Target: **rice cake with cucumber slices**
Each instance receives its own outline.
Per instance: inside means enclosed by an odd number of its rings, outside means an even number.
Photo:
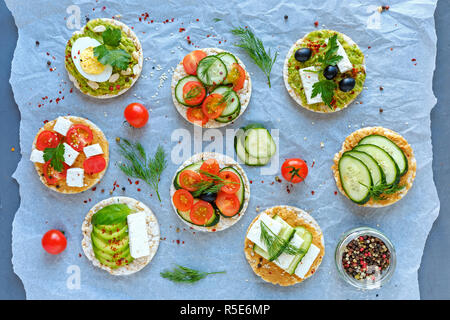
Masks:
[[[353,40],[345,34],[331,30],[316,30],[307,34],[296,42],[290,49],[286,56],[283,69],[283,76],[285,85],[288,92],[295,102],[304,108],[314,112],[323,113],[329,113],[338,111],[343,109],[350,105],[362,91],[366,76],[366,71],[364,54]],[[325,81],[325,84],[330,84],[335,86],[330,105],[325,104],[321,93],[312,98],[313,85],[319,81]],[[337,34],[335,50],[335,54],[330,54],[330,59],[334,56],[339,55],[343,57],[337,64],[329,59],[324,59],[327,51],[329,51],[331,44],[329,40]],[[329,62],[320,62],[319,58]],[[323,71],[319,74],[314,71]]]
[[[83,250],[86,256],[95,266],[116,276],[132,274],[141,270],[152,260],[157,251],[160,240],[160,233],[158,221],[151,209],[141,202],[132,198],[126,197],[111,197],[100,202],[90,209],[82,225],[82,232],[83,234],[82,245]]]
[[[266,209],[253,220],[247,231],[244,247],[245,256],[253,271],[265,281],[279,286],[290,286],[299,283],[313,275],[317,270],[321,263],[325,253],[324,238],[321,230],[314,218],[304,211],[296,207],[281,205]],[[267,250],[268,240],[272,249]]]
[[[415,178],[417,163],[412,148],[401,135],[389,129],[381,127],[367,127],[358,130],[349,135],[343,143],[342,148],[334,157],[334,163],[332,167],[333,174],[339,191],[348,198],[359,205],[367,207],[384,207],[392,204],[404,197],[412,186]]]
[[[244,113],[249,104],[252,90],[252,85],[250,75],[246,70],[244,63],[236,56],[229,52],[216,48],[203,48],[191,52],[177,65],[173,73],[171,85],[171,92],[174,105],[183,118],[190,122],[205,128],[219,128],[231,123]],[[202,111],[202,105],[205,100],[213,101],[213,94],[222,96],[226,101],[224,109],[213,115],[208,118]],[[206,72],[197,73],[197,67],[206,71],[211,71],[211,75]],[[213,68],[206,62],[210,60],[212,62]],[[198,119],[199,123],[195,123],[193,119]],[[215,103],[215,105],[222,106],[222,103]],[[205,60],[200,64],[198,63],[202,60]],[[229,90],[229,95],[225,95]],[[193,86],[196,82],[197,86]]]
[[[61,116],[54,120],[47,122],[38,132],[33,142],[30,159],[34,164],[37,172],[42,183],[47,187],[59,193],[70,194],[80,193],[93,187],[101,180],[107,169],[109,161],[109,144],[104,134],[100,128],[90,121],[84,118],[73,116]],[[53,161],[44,161],[46,151],[51,153],[54,159],[58,157],[58,153],[57,149],[63,146],[63,149],[59,156],[65,162],[61,164],[61,171],[55,170]]]
[[[174,210],[178,217],[186,224],[197,231],[213,232],[225,230],[233,225],[241,219],[247,209],[250,197],[250,184],[246,175],[243,169],[236,161],[229,157],[219,153],[209,152],[204,152],[195,155],[188,159],[180,166],[175,174],[170,187],[171,202]],[[205,189],[208,184],[215,185],[215,180],[211,180],[214,175],[228,181],[235,181],[229,184],[225,183],[228,187],[222,186],[216,190],[212,190],[204,189],[204,192],[200,192],[200,184],[204,184]],[[203,172],[208,172],[210,176],[205,175]]]

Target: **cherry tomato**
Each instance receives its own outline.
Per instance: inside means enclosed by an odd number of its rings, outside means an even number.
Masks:
[[[57,147],[60,141],[60,139],[57,133],[52,131],[44,130],[38,136],[36,143],[36,148],[41,151],[43,151],[47,148],[53,148]]]
[[[186,55],[183,60],[183,65],[186,72],[187,73],[191,75],[197,75],[197,68],[198,64],[201,60],[207,56],[208,55],[204,52],[200,50],[195,50]]]
[[[194,191],[198,189],[195,185],[202,181],[202,177],[197,172],[190,170],[185,170],[180,174],[179,179],[181,188],[185,189],[189,191]]]
[[[192,195],[189,191],[183,189],[179,189],[174,193],[173,197],[173,201],[176,208],[181,211],[187,211],[191,209],[192,208],[194,199]]]
[[[79,152],[81,152],[85,146],[92,142],[93,138],[93,134],[91,129],[87,126],[82,124],[76,124],[71,126],[66,135],[66,140],[69,145],[74,149]]]
[[[195,123],[201,126],[205,125],[208,121],[209,120],[203,112],[201,107],[198,107],[194,108],[188,108],[187,111],[187,117],[190,122]]]
[[[296,158],[286,159],[281,168],[281,170],[282,176],[288,181],[295,184],[304,181],[306,178],[308,174],[308,167],[306,163],[301,159]]]
[[[229,194],[235,194],[240,188],[240,178],[234,173],[230,171],[223,171],[219,173],[219,177],[225,180],[225,185],[221,188],[221,192],[222,191]]]
[[[227,80],[231,82],[233,85],[233,90],[237,92],[243,88],[245,81],[246,73],[244,69],[238,64],[237,63],[233,63],[232,67],[229,74],[227,76]]]
[[[93,174],[98,173],[102,171],[106,168],[106,161],[102,155],[97,155],[87,158],[83,163],[83,167],[86,173],[89,174]]]
[[[199,200],[199,201],[195,203],[191,209],[190,214],[191,221],[198,225],[202,225],[206,224],[208,220],[213,216],[214,210],[211,204],[205,201],[201,200]]]
[[[67,240],[63,233],[61,231],[52,229],[45,233],[43,237],[41,242],[43,247],[45,251],[51,254],[55,255],[59,254],[65,250],[67,245]]]
[[[56,184],[58,181],[65,178],[67,173],[67,169],[70,167],[65,163],[63,163],[63,171],[61,172],[56,171],[50,164],[51,162],[51,158],[50,160],[46,162],[43,166],[43,171],[45,179],[47,183],[47,184],[52,185]]]
[[[235,215],[239,211],[240,207],[240,203],[238,197],[234,194],[230,194],[223,192],[219,192],[216,199],[216,205],[222,214],[228,217],[231,217]]]
[[[203,180],[212,180],[212,178],[202,173],[201,172],[202,171],[204,171],[214,175],[219,175],[220,167],[218,162],[214,159],[209,159],[205,161],[204,161],[200,168],[200,170],[200,174]]]
[[[188,81],[183,87],[183,98],[185,103],[191,106],[195,106],[201,104],[201,103],[204,99],[206,95],[206,92],[205,88],[200,82],[196,81]]]
[[[223,98],[225,98],[220,94],[214,93],[210,95],[203,101],[202,106],[203,113],[210,119],[215,119],[219,117],[222,113],[226,106],[226,100],[225,102]]]
[[[149,116],[148,110],[141,104],[139,103],[131,103],[126,107],[124,111],[124,115],[126,119],[130,125],[136,128],[140,128],[142,127],[148,122]]]

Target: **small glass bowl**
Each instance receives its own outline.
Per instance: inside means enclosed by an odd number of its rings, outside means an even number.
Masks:
[[[368,227],[360,227],[349,230],[342,235],[335,250],[335,261],[338,272],[343,279],[348,283],[360,289],[378,289],[388,281],[393,275],[396,265],[396,255],[394,247],[390,240],[382,233],[375,229]],[[345,249],[349,242],[360,236],[364,236],[367,235],[376,237],[383,241],[390,252],[390,262],[388,267],[377,276],[370,276],[363,280],[358,280],[347,274],[342,264],[342,257]]]

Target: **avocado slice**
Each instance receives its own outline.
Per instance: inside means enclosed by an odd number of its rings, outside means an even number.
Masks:
[[[96,248],[101,250],[105,252],[106,253],[113,255],[121,252],[128,248],[129,248],[129,240],[128,235],[124,236],[122,239],[115,241],[112,243],[108,243],[103,240],[97,236],[93,233],[91,233],[91,238],[94,248],[94,252]]]
[[[99,228],[97,229],[103,232],[101,233],[108,233],[117,232],[117,229],[121,229],[125,226],[127,226],[127,222],[125,221],[119,222],[121,223],[110,225],[94,225],[94,228]]]
[[[100,227],[94,226],[93,229],[93,233],[98,237],[105,240],[117,239],[121,239],[126,235],[127,235],[128,228],[127,224],[120,229],[118,228],[114,229],[114,232],[109,232],[99,226]]]

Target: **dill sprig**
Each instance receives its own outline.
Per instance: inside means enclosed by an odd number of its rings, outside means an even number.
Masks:
[[[117,140],[122,156],[130,163],[127,164],[123,163],[119,164],[120,170],[128,176],[144,180],[156,193],[160,202],[161,200],[159,193],[158,186],[161,175],[163,171],[167,166],[166,155],[164,149],[159,145],[154,157],[147,157],[144,147],[138,142],[132,143],[126,139],[122,138]]]
[[[231,181],[226,181],[222,178],[216,175],[203,170],[199,170],[200,173],[206,175],[211,180],[203,180],[193,186],[198,189],[192,192],[193,198],[198,197],[202,194],[207,193],[218,193],[222,187],[226,184],[237,184],[237,182]]]
[[[375,200],[385,200],[386,198],[382,196],[383,194],[387,195],[392,194],[394,194],[404,189],[406,185],[397,185],[399,184],[392,185],[388,185],[380,183],[380,184],[373,186],[366,186],[365,184],[359,183],[369,189],[370,198],[371,197]]]
[[[302,249],[294,247],[287,241],[283,239],[271,231],[263,221],[260,221],[261,225],[261,236],[260,234],[261,239],[264,243],[266,245],[267,251],[269,255],[269,261],[275,260],[281,253],[285,253],[291,255],[297,255],[303,253]]]
[[[269,87],[271,87],[270,76],[271,71],[274,64],[278,55],[277,51],[272,59],[271,55],[271,51],[266,52],[263,42],[258,38],[255,35],[249,28],[245,28],[239,27],[231,30],[232,34],[240,38],[240,43],[235,45],[244,49],[248,53],[255,63],[263,72],[266,75]]]
[[[177,265],[178,266],[171,271],[166,271],[159,273],[162,277],[174,282],[181,283],[193,283],[198,281],[204,278],[209,275],[213,274],[226,273],[226,271],[210,272],[204,272]]]
[[[213,66],[216,61],[216,59],[205,59],[202,63],[204,65],[200,71],[201,73],[202,78],[206,79],[206,82],[209,83],[211,82],[210,76],[208,72],[211,67]]]

